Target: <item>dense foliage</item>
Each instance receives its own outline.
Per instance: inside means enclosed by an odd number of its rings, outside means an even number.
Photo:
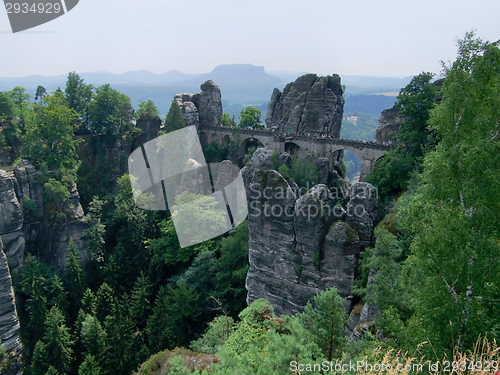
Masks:
[[[415,91],[403,90],[400,100],[402,105],[408,105],[407,114],[409,119],[399,137],[407,146],[405,152],[412,162],[421,164],[420,174],[414,176],[392,212],[379,226],[375,248],[364,255],[366,268],[377,270],[377,281],[370,289],[369,299],[382,309],[379,322],[385,333],[395,345],[410,349],[424,341],[431,342],[434,353],[451,355],[453,348],[470,349],[479,336],[498,340],[500,331],[497,310],[500,302],[499,257],[500,173],[499,169],[500,145],[498,138],[500,118],[499,108],[500,50],[496,45],[484,42],[469,33],[460,43],[456,62],[444,67],[445,79],[442,86],[442,101],[435,106],[433,88],[428,83],[430,75],[417,76],[410,85]],[[413,106],[412,96],[417,96],[420,107]]]

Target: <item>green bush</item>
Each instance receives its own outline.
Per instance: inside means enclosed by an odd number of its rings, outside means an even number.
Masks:
[[[310,188],[318,183],[318,169],[315,163],[309,161],[305,159],[300,159],[293,155],[292,160],[292,169],[290,174],[292,179],[296,182],[300,189],[305,189],[309,190]]]
[[[281,165],[278,170],[278,171],[285,179],[289,179],[290,177],[290,172],[289,168],[285,165]]]
[[[24,197],[23,202],[23,208],[31,214],[33,215],[35,214],[37,210],[37,206],[30,197]]]

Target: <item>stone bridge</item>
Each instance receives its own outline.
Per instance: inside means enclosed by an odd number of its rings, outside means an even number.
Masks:
[[[208,144],[215,142],[220,145],[227,143],[231,140],[239,144],[240,150],[240,154],[244,155],[249,145],[255,144],[257,140],[264,146],[279,152],[287,152],[298,155],[299,157],[309,153],[316,157],[327,157],[331,160],[337,151],[346,150],[353,152],[359,159],[361,163],[361,168],[360,179],[362,180],[371,170],[378,159],[389,151],[390,147],[376,143],[356,141],[337,138],[329,138],[321,139],[300,135],[283,135],[272,131],[266,130],[233,129],[228,127],[203,126],[198,129],[199,136],[202,144]]]

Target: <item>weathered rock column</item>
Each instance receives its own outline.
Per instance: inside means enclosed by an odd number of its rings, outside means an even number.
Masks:
[[[12,285],[12,281],[6,257],[3,248],[3,244],[0,238],[0,337],[1,345],[7,349],[11,362],[9,369],[6,370],[5,374],[20,374],[20,366],[21,368],[20,357],[22,348],[19,336],[19,329],[20,329],[16,306],[14,291]]]

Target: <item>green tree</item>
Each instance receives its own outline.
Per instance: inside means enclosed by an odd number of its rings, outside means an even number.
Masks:
[[[23,135],[26,130],[26,124],[28,120],[32,113],[32,109],[31,96],[26,93],[26,89],[20,86],[16,86],[10,91],[6,93],[10,97],[17,109],[18,122],[18,126]]]
[[[65,289],[62,281],[58,274],[54,274],[49,280],[48,291],[48,307],[57,306],[62,314],[65,315],[68,307],[67,293]]]
[[[214,320],[210,322],[208,327],[204,334],[198,339],[192,342],[190,346],[194,351],[211,354],[215,354],[219,348],[226,342],[233,331],[235,325],[234,321],[230,316],[222,315],[215,318]]]
[[[18,121],[16,121],[17,110],[12,100],[7,93],[0,92],[0,146],[11,151],[11,154],[13,159],[17,157],[16,148],[21,132],[18,127]]]
[[[141,101],[139,104],[138,110],[136,112],[136,117],[139,118],[143,116],[158,117],[160,116],[160,113],[158,109],[152,100],[148,99],[147,101]]]
[[[83,295],[84,281],[84,276],[76,244],[72,239],[69,244],[69,253],[67,259],[65,273],[65,278],[66,288],[68,291],[68,297],[70,305],[70,315],[74,321],[80,308]]]
[[[146,329],[149,340],[149,347],[152,353],[156,353],[168,347],[170,342],[170,332],[168,332],[169,322],[168,312],[169,306],[165,288],[161,286],[158,292],[154,303],[153,314],[149,316]]]
[[[45,374],[46,375],[61,375],[61,374],[55,367],[51,366],[50,366]]]
[[[131,319],[129,306],[130,302],[126,294],[122,300],[113,304],[111,314],[107,316],[104,324],[107,335],[106,346],[101,364],[102,371],[104,375],[123,374],[128,374],[138,365],[135,362],[135,353],[133,352],[134,338],[134,326]]]
[[[166,133],[168,133],[184,128],[186,125],[181,109],[174,99],[171,104],[170,108],[165,120],[164,128]]]
[[[85,84],[83,79],[74,71],[68,73],[65,90],[65,97],[68,107],[72,109],[79,114],[81,121],[88,127],[89,113],[89,107],[92,100],[94,87],[89,84]]]
[[[296,182],[300,189],[305,189],[306,192],[312,187],[317,184],[318,178],[318,169],[315,163],[311,161],[302,158],[298,158],[294,155],[292,158],[292,168],[290,172],[290,177]]]
[[[222,364],[212,367],[211,372],[218,375],[241,374],[274,374],[281,375],[290,374],[290,367],[293,360],[298,364],[319,362],[321,354],[319,348],[310,338],[304,328],[296,317],[283,316],[278,318],[274,315],[273,310],[267,301],[260,299],[253,303],[240,313],[241,321],[237,324],[234,332],[218,352]],[[312,371],[311,374],[319,374],[319,371]]]
[[[247,292],[244,286],[247,273],[249,267],[248,254],[248,222],[244,221],[230,233],[228,237],[222,239],[219,249],[220,256],[216,265],[217,272],[215,278],[216,290],[215,294],[221,301],[227,310],[229,314],[236,318],[238,313],[242,311],[246,306],[246,296]]]
[[[99,287],[99,288],[96,294],[96,304],[95,308],[96,310],[96,314],[98,318],[101,322],[104,322],[106,317],[112,313],[112,308],[116,301],[116,297],[114,292],[112,288],[105,282]]]
[[[172,218],[176,221],[176,227],[182,228],[184,236],[196,243],[202,242],[211,237],[215,233],[223,233],[228,224],[224,215],[225,212],[219,209],[217,201],[213,197],[203,195],[195,194],[185,191],[177,196],[175,199],[176,204],[173,208]]]
[[[262,129],[265,127],[261,123],[261,111],[253,107],[249,106],[240,112],[240,117],[239,126],[243,128],[249,128]]]
[[[170,287],[167,291],[164,287],[160,287],[153,310],[153,314],[149,317],[146,330],[149,338],[149,345],[151,352],[157,352],[168,347],[172,349],[178,346],[189,344],[189,339],[197,328],[199,324],[200,311],[201,309],[197,302],[199,300],[199,296],[196,292],[189,288],[185,282],[182,282],[175,288]]]
[[[81,306],[81,310],[86,314],[94,315],[96,312],[96,297],[90,288],[87,288],[83,294]]]
[[[333,287],[321,292],[314,297],[314,309],[310,302],[308,302],[303,313],[299,315],[299,319],[304,327],[311,335],[312,340],[320,347],[328,360],[331,361],[335,352],[339,350],[345,342],[344,332],[348,317],[344,304],[344,300],[337,294],[337,289]]]
[[[98,319],[92,315],[86,314],[85,318],[81,325],[80,336],[81,340],[84,344],[86,355],[90,355],[97,358],[101,355],[104,350],[106,341],[106,333]]]
[[[149,255],[145,248],[144,242],[153,228],[155,212],[151,211],[146,211],[138,207],[135,203],[132,193],[129,175],[124,175],[118,179],[118,190],[113,199],[113,210],[110,214],[112,219],[107,227],[107,238],[112,244],[116,244],[110,253],[110,257],[106,263],[107,272],[105,272],[108,283],[114,287],[116,291],[129,290],[133,287],[134,280],[140,275],[141,270],[146,270],[148,263]],[[115,264],[111,261],[111,256],[113,257]]]
[[[223,114],[221,117],[221,124],[227,127],[232,127],[236,126],[236,122],[233,115],[232,117],[227,113],[223,113]]]
[[[29,253],[23,264],[21,287],[22,292],[27,296],[25,307],[28,315],[28,321],[26,325],[28,329],[28,334],[30,341],[34,343],[42,338],[44,333],[44,325],[47,312],[47,283],[45,275],[38,260]]]
[[[0,371],[2,371],[6,369],[8,365],[8,353],[5,347],[2,346],[0,340]]]
[[[55,217],[55,221],[64,222],[67,220],[66,212],[69,207],[69,203],[70,193],[66,184],[54,178],[49,178],[47,182],[44,185],[44,199],[46,214],[51,218]]]
[[[37,105],[35,109],[35,114],[31,120],[26,125],[26,133],[23,137],[24,146],[22,152],[26,157],[38,165],[44,165],[50,170],[65,168],[72,169],[77,165],[78,156],[77,153],[77,146],[82,141],[74,139],[74,123],[77,117],[76,112],[65,105],[64,97],[59,93],[55,93],[44,98],[42,101],[45,105]]]
[[[99,135],[109,142],[114,141],[122,132],[132,129],[133,110],[129,98],[125,95],[111,88],[108,83],[96,89],[96,93],[92,101],[89,106],[89,130],[94,134]]]
[[[45,335],[43,339],[44,344],[43,348],[46,355],[45,359],[47,364],[53,367],[62,374],[69,370],[72,358],[73,351],[72,348],[73,342],[69,330],[65,324],[64,317],[58,307],[53,306],[47,316],[45,324]]]
[[[97,360],[93,356],[89,355],[87,355],[78,370],[78,375],[101,375],[101,369],[99,365]]]
[[[102,209],[104,202],[97,197],[94,197],[92,201],[89,205],[88,212],[84,219],[88,226],[84,232],[82,238],[88,242],[88,249],[91,259],[99,264],[104,263],[104,245],[105,243],[104,238],[106,227],[102,220]]]
[[[42,341],[37,341],[33,353],[32,361],[31,366],[31,372],[35,375],[45,375],[49,368],[47,361],[47,354],[44,345]]]
[[[148,279],[146,275],[141,271],[140,275],[137,279],[134,285],[133,289],[131,293],[132,307],[132,313],[135,320],[138,326],[142,328],[146,325],[146,321],[151,309],[151,304],[150,300],[151,296],[151,286]]]
[[[43,86],[39,85],[36,90],[35,98],[35,102],[36,101],[40,99],[40,101],[44,101],[42,100],[48,95],[46,90]]]
[[[443,100],[431,113],[429,126],[441,140],[436,149],[426,155],[420,183],[415,192],[401,198],[399,214],[412,237],[411,254],[404,266],[405,284],[409,291],[415,312],[409,325],[425,339],[430,341],[437,352],[451,351],[451,346],[456,343],[459,348],[471,348],[479,334],[492,336],[498,339],[499,322],[489,318],[500,301],[500,264],[495,260],[500,252],[500,169],[500,144],[498,139],[500,116],[500,50],[496,45],[484,42],[468,33],[464,39],[459,41],[457,59],[449,66],[445,66],[446,77],[442,88]]]

